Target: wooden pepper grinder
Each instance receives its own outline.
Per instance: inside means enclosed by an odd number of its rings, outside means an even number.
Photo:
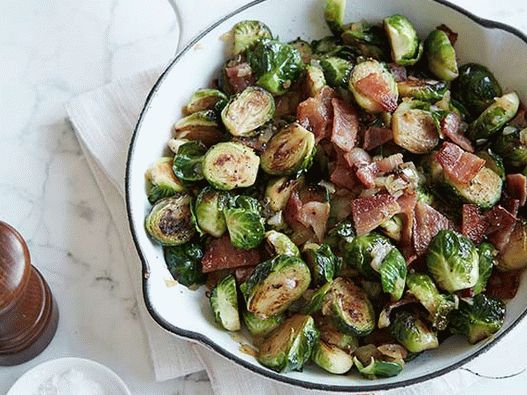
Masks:
[[[32,359],[45,349],[52,339],[56,331],[58,322],[58,309],[47,283],[37,269],[31,265],[29,250],[23,237],[12,227],[0,220],[0,366],[16,365]]]

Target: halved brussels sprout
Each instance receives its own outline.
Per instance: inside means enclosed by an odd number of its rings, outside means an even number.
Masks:
[[[320,62],[320,66],[322,67],[327,84],[333,87],[346,87],[347,85],[350,74],[353,67],[352,63],[346,60],[334,56],[323,58]]]
[[[474,116],[479,116],[487,107],[493,103],[495,98],[502,96],[502,89],[492,73],[485,67],[479,64],[473,63],[463,65],[459,69],[459,77],[453,83],[453,96],[463,104],[470,112]]]
[[[506,173],[502,158],[489,148],[490,149],[480,151],[476,153],[477,156],[485,160],[485,167],[491,170],[497,174],[500,178],[505,181]]]
[[[200,142],[196,141],[189,141],[189,142],[182,144],[178,149],[177,153],[174,158],[173,167],[173,172],[179,179],[187,181],[197,181],[203,179],[203,174],[202,167],[203,157],[208,149]]]
[[[175,137],[178,139],[186,139],[196,141],[200,141],[208,146],[217,143],[223,139],[223,134],[220,130],[218,122],[218,117],[216,111],[210,110],[204,110],[195,112],[179,120],[174,126],[175,132]]]
[[[274,175],[294,175],[308,169],[312,163],[312,160],[315,153],[315,135],[296,122],[287,126],[272,137],[261,156],[261,167],[266,173]]]
[[[518,221],[510,237],[509,242],[500,252],[498,259],[498,268],[505,271],[512,270],[518,270],[527,267],[527,223],[525,222]]]
[[[497,251],[491,243],[484,242],[479,245],[478,249],[479,259],[479,276],[477,281],[475,285],[472,289],[472,294],[475,295],[479,294],[485,291],[486,285],[492,273],[493,268],[497,265],[496,257]],[[527,259],[525,257],[525,262],[527,266]],[[527,258],[527,251],[526,247],[525,251]],[[525,245],[527,246],[527,240]]]
[[[284,94],[298,78],[302,72],[304,67],[301,56],[298,50],[290,45],[282,43],[276,40],[268,39],[260,39],[252,49],[247,52],[247,59],[252,69],[256,73],[257,79],[256,84],[275,95]]]
[[[397,64],[406,66],[409,65],[413,65],[418,62],[422,55],[423,51],[423,44],[410,21],[405,16],[399,15],[394,15],[384,19],[384,27],[389,39],[393,61]]]
[[[250,312],[244,311],[243,316],[244,322],[250,334],[254,336],[259,336],[264,337],[268,335],[275,329],[284,321],[285,317],[283,314],[280,314],[263,319],[258,317]]]
[[[404,291],[407,270],[406,261],[398,249],[394,247],[387,254],[380,265],[377,269],[380,275],[383,292],[390,294],[392,301],[400,300]]]
[[[447,91],[449,86],[444,81],[428,80],[413,78],[411,77],[406,80],[397,83],[399,95],[402,97],[408,97],[420,100],[435,102],[441,100]]]
[[[265,196],[269,203],[269,206],[272,210],[277,212],[284,209],[289,199],[294,188],[298,185],[303,184],[303,177],[293,179],[286,177],[272,178],[267,185],[265,192]]]
[[[403,221],[400,215],[395,215],[380,225],[381,231],[387,236],[391,239],[398,242],[401,238],[401,233],[403,225]]]
[[[346,374],[353,366],[353,358],[348,353],[333,345],[327,343],[321,340],[319,340],[314,346],[311,358],[319,367],[333,374]]]
[[[240,143],[233,142],[217,143],[208,150],[203,159],[202,168],[205,179],[214,187],[221,190],[229,190],[251,186],[255,183],[260,161],[259,158],[252,149]]]
[[[345,248],[346,245],[351,243],[356,234],[352,221],[348,219],[339,222],[332,227],[327,233],[324,242],[329,245],[333,250],[342,252]]]
[[[389,56],[389,47],[387,38],[384,30],[382,27],[363,22],[357,22],[346,25],[346,29],[341,36],[344,43],[349,44],[358,49],[362,56],[379,60],[386,60]]]
[[[313,40],[311,44],[313,55],[318,58],[324,55],[331,56],[338,52],[342,47],[339,42],[339,41],[336,37],[331,35],[318,40]]]
[[[271,248],[275,255],[290,255],[300,257],[300,252],[298,248],[291,240],[288,236],[282,233],[272,230],[265,232],[265,237],[268,244]]]
[[[158,160],[146,171],[145,176],[147,183],[147,187],[148,201],[152,204],[163,198],[169,197],[185,190],[184,186],[181,182],[175,175],[172,168],[173,158],[169,157],[163,157]]]
[[[236,331],[241,329],[238,307],[236,281],[233,275],[227,275],[211,290],[210,297],[210,302],[216,321],[229,331]]]
[[[406,311],[396,312],[395,317],[389,328],[391,335],[409,351],[416,353],[430,349],[437,348],[439,345],[437,334],[433,331],[419,318]]]
[[[233,26],[232,31],[234,39],[234,45],[233,52],[235,56],[251,48],[262,38],[272,38],[272,34],[269,27],[262,22],[254,20],[246,20],[237,23]]]
[[[279,372],[285,372],[302,370],[305,363],[309,360],[314,346],[318,340],[319,334],[315,326],[313,318],[309,316],[298,314],[294,315],[284,322],[260,345],[257,359],[262,365]]]
[[[442,80],[451,81],[458,77],[459,73],[457,63],[455,50],[449,39],[447,33],[442,30],[436,29],[429,34],[425,42],[425,50],[428,61],[428,67],[432,73]]]
[[[199,228],[204,231],[217,238],[221,237],[226,230],[226,224],[223,211],[227,207],[229,196],[223,192],[217,191],[210,187],[206,187],[201,191],[196,200],[194,210]]]
[[[506,126],[497,138],[493,147],[499,155],[502,155],[507,164],[513,167],[520,167],[527,166],[527,128],[521,129],[514,126]]]
[[[204,88],[196,91],[191,97],[185,108],[185,112],[188,114],[196,113],[200,111],[213,110],[218,102],[222,100],[228,100],[228,97],[222,92],[220,90],[208,88]]]
[[[331,291],[332,281],[329,281],[322,286],[311,294],[310,297],[301,310],[305,314],[312,314],[322,309],[324,305],[324,303],[328,301],[328,298],[325,296]]]
[[[431,152],[439,142],[439,132],[438,134],[436,123],[432,114],[427,108],[427,103],[416,100],[404,100],[397,108],[393,114],[391,124],[395,143],[401,147],[415,154],[423,154]]]
[[[461,301],[459,309],[452,312],[449,318],[450,322],[449,327],[452,333],[466,336],[469,342],[472,344],[484,339],[499,331],[503,325],[506,311],[505,304],[500,300],[480,294],[474,297],[471,302]]]
[[[479,116],[469,127],[469,137],[478,144],[488,141],[486,140],[503,128],[503,126],[515,116],[518,110],[520,101],[518,96],[514,91],[494,99],[496,100],[488,107]]]
[[[473,287],[476,283],[479,275],[479,258],[477,249],[470,239],[461,234],[454,231],[446,230],[441,230],[431,241],[428,252],[426,256],[427,266],[430,273],[439,287],[449,292],[453,292]]]
[[[242,249],[249,249],[257,247],[263,241],[265,229],[264,226],[264,221],[261,215],[261,207],[256,199],[248,196],[238,196],[231,207],[223,210],[224,215],[231,242],[234,247]]]
[[[231,99],[225,108],[221,112],[222,121],[229,132],[234,136],[239,136],[244,137],[256,134],[256,129],[263,125],[274,117],[275,105],[273,96],[264,89],[257,87],[248,87],[242,92]]]
[[[414,273],[407,276],[406,283],[408,287],[408,292],[414,296],[425,308],[430,314],[430,320],[435,329],[442,330],[446,329],[448,322],[447,318],[449,313],[457,307],[457,300],[450,295],[446,295],[440,294],[432,280],[428,275]]]
[[[247,305],[247,310],[262,318],[266,318],[284,312],[289,306],[293,302],[298,299],[309,286],[311,279],[309,268],[300,258],[286,255],[281,255],[270,260],[259,264],[249,278],[240,287]]]
[[[323,70],[320,67],[308,64],[306,67],[305,80],[306,89],[310,97],[314,97],[318,94],[323,87],[326,86],[326,81]]]
[[[203,257],[203,252],[200,245],[193,243],[187,243],[182,245],[165,247],[164,250],[164,256],[167,267],[174,279],[183,285],[188,287],[194,285],[203,283],[207,277],[202,272],[201,260]]]
[[[356,367],[361,374],[366,377],[372,379],[380,377],[392,377],[398,375],[402,370],[404,366],[404,361],[403,357],[407,355],[407,353],[402,346],[393,344],[394,345],[385,345],[377,347],[371,343],[355,350],[353,359]],[[384,355],[380,350],[386,351]]]
[[[352,71],[349,81],[348,88],[352,92],[357,103],[361,107],[367,111],[374,113],[386,111],[390,112],[396,109],[398,96],[397,84],[392,74],[386,68],[383,64],[375,60],[368,60],[356,65]]]
[[[329,28],[334,35],[338,36],[342,31],[342,27],[344,23],[344,17],[346,5],[346,0],[326,0],[326,4],[324,14],[325,20]]]
[[[320,332],[320,339],[329,344],[337,347],[351,354],[354,350],[358,348],[359,344],[358,338],[352,335],[341,332],[335,328],[331,321],[323,322],[318,325]]]
[[[348,278],[338,277],[332,284],[330,292],[332,316],[338,329],[346,333],[358,336],[365,336],[372,332],[375,328],[375,315],[372,304],[364,292]]]
[[[183,244],[189,241],[195,233],[195,229],[192,223],[190,210],[191,198],[188,194],[179,194],[171,197],[160,200],[154,205],[145,220],[145,227],[150,236],[161,245],[168,246],[173,246]]]
[[[311,62],[312,57],[313,53],[311,46],[309,43],[299,38],[296,39],[296,40],[289,42],[289,46],[290,45],[299,51],[302,60],[304,64],[309,65]]]
[[[329,245],[325,244],[320,245],[313,243],[307,243],[304,247],[304,253],[309,267],[310,267],[312,275],[312,281],[315,286],[319,286],[327,282],[332,280],[339,275],[341,264],[341,259],[334,255]]]

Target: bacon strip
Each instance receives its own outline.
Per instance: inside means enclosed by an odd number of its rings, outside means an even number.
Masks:
[[[452,229],[452,225],[448,219],[442,214],[427,204],[422,202],[417,202],[415,210],[415,215],[413,233],[413,243],[415,251],[418,256],[424,254],[427,250],[430,243],[434,236],[441,230]]]
[[[446,137],[451,141],[459,146],[466,151],[472,153],[474,152],[474,148],[470,140],[460,132],[461,121],[460,117],[454,113],[449,113],[441,120],[440,124],[441,134]]]
[[[486,218],[489,224],[489,227],[487,231],[488,239],[498,250],[502,250],[507,245],[516,224],[516,216],[504,208],[500,205],[494,207],[486,213]]]
[[[471,239],[474,243],[479,244],[482,242],[486,232],[489,226],[489,224],[485,216],[481,214],[479,207],[475,205],[471,204],[464,204],[462,210],[462,221],[461,230],[464,235]]]
[[[364,136],[363,148],[368,151],[378,147],[392,140],[393,138],[393,133],[391,129],[387,128],[374,127],[370,127],[365,131]]]
[[[464,151],[454,143],[444,142],[436,157],[437,160],[443,168],[446,174],[455,181],[464,184],[468,184],[477,174],[485,164],[485,160]]]
[[[502,300],[508,300],[513,298],[516,294],[520,284],[521,271],[512,271],[504,272],[497,270],[493,270],[491,277],[490,277],[485,290],[487,294],[493,297],[498,298]]]
[[[507,190],[511,197],[518,200],[520,206],[524,206],[527,201],[527,178],[522,174],[510,174],[506,176]]]
[[[297,119],[301,125],[313,132],[317,143],[321,140],[328,137],[331,133],[333,114],[332,99],[335,98],[335,93],[332,88],[325,86],[315,97],[309,98],[298,105],[297,112]]]
[[[232,91],[227,93],[233,94],[241,92],[248,87],[255,84],[255,79],[251,68],[249,64],[245,62],[233,66],[225,68],[225,72],[230,86],[232,89]]]
[[[331,102],[333,109],[333,124],[331,137],[331,141],[339,148],[345,152],[348,152],[355,146],[359,129],[359,122],[358,115],[355,109],[347,104],[343,100],[334,98]]]
[[[371,158],[369,154],[364,150],[360,148],[356,147],[351,150],[343,155],[343,158],[351,169],[357,169],[367,165],[371,163]]]
[[[401,232],[401,236],[400,245],[402,252],[408,263],[414,260],[416,256],[414,248],[412,244],[412,240],[413,226],[415,214],[415,207],[417,203],[417,194],[407,192],[399,197],[397,201],[400,207],[400,215],[403,222],[403,226]]]
[[[226,234],[218,239],[213,239],[207,247],[202,262],[202,269],[203,273],[207,273],[224,269],[235,268],[245,266],[256,266],[260,261],[260,254],[258,249],[249,249],[251,250],[237,249],[231,244],[229,236]]]
[[[351,203],[352,217],[355,224],[355,228],[358,235],[362,235],[367,233],[376,228],[394,215],[400,212],[400,207],[396,199],[388,194],[384,193],[368,197],[354,199]]]
[[[372,73],[355,83],[356,88],[363,94],[380,105],[385,111],[392,112],[397,108],[397,97],[392,92],[387,84],[381,75],[377,73]]]
[[[298,219],[300,223],[309,228],[313,229],[317,238],[319,242],[323,241],[326,230],[327,222],[329,218],[330,209],[330,205],[327,201],[325,203],[313,201],[307,203],[302,206],[300,210]]]

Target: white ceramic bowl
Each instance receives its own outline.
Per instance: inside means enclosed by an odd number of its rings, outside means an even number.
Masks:
[[[221,19],[197,36],[173,60],[152,89],[139,120],[130,145],[126,179],[126,199],[131,230],[142,264],[145,302],[152,316],[161,326],[179,336],[203,343],[229,359],[257,373],[276,380],[308,388],[335,391],[375,391],[414,384],[447,373],[481,354],[515,326],[526,313],[527,303],[527,282],[523,280],[516,297],[508,303],[505,324],[495,336],[472,346],[459,337],[451,337],[437,349],[423,354],[407,365],[401,374],[395,377],[370,381],[358,377],[331,375],[315,368],[308,367],[302,372],[279,374],[262,366],[250,355],[240,352],[240,338],[220,329],[214,324],[208,301],[204,294],[204,287],[196,291],[165,281],[171,278],[164,261],[161,248],[150,241],[143,227],[144,218],[150,207],[145,195],[144,173],[148,166],[165,151],[173,123],[181,116],[181,110],[190,96],[197,88],[207,86],[224,60],[225,44],[219,37],[240,20],[255,19],[265,22],[280,39],[287,41],[300,36],[311,40],[330,34],[323,20],[324,0],[257,0],[243,7]],[[460,35],[455,47],[461,64],[472,61],[484,64],[492,70],[504,89],[515,89],[523,99],[527,99],[527,75],[524,71],[527,63],[527,36],[508,26],[479,18],[456,6],[439,0],[348,0],[346,20],[359,20],[380,21],[386,16],[398,13],[408,16],[422,37],[438,25],[445,23]]]

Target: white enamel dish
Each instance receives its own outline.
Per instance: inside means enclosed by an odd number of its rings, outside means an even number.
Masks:
[[[234,337],[214,324],[204,287],[194,292],[179,284],[174,285],[165,264],[161,248],[150,240],[143,227],[144,219],[150,207],[145,194],[144,172],[152,162],[166,151],[166,143],[170,137],[173,124],[181,115],[181,110],[192,93],[198,88],[207,86],[225,59],[225,43],[219,38],[240,20],[255,19],[265,22],[283,42],[300,37],[310,39],[320,38],[329,34],[323,18],[324,0],[257,0],[226,16],[195,37],[172,61],[150,92],[132,138],[129,151],[126,178],[126,199],[131,230],[137,250],[142,261],[144,299],[150,314],[165,329],[177,335],[203,344],[245,368],[272,379],[306,388],[330,391],[375,391],[411,385],[439,376],[465,364],[488,349],[515,326],[527,313],[527,282],[524,277],[517,295],[507,306],[507,313],[504,326],[495,336],[472,346],[460,337],[450,337],[437,349],[423,354],[407,365],[401,374],[395,377],[370,381],[355,375],[332,375],[314,367],[306,367],[303,372],[280,374],[261,366],[254,357],[240,351],[240,335]],[[514,89],[525,102],[527,98],[527,74],[522,72],[527,64],[527,37],[515,29],[499,23],[481,19],[454,5],[438,0],[348,0],[346,20],[380,21],[386,16],[398,13],[405,15],[413,22],[421,37],[443,22],[459,34],[456,51],[461,64],[473,61],[483,64],[491,69],[505,90]]]

